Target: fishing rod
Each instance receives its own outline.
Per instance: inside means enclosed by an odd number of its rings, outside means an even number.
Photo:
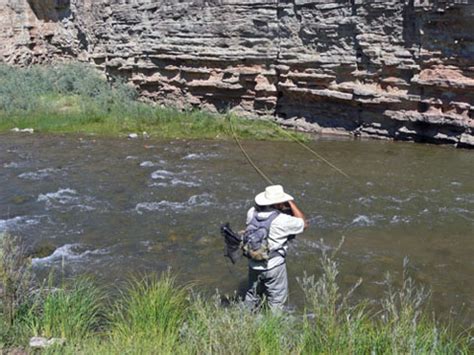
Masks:
[[[221,226],[221,235],[225,238],[226,248],[225,256],[229,257],[229,258],[234,265],[241,256],[240,252],[242,244],[242,240],[241,236],[233,231],[228,223]],[[232,115],[229,115],[228,118],[231,131],[234,139],[242,153],[248,162],[260,176],[264,180],[270,185],[274,185],[273,181],[260,169],[244,148],[238,136],[232,120]],[[317,158],[325,163],[344,177],[350,179],[349,175],[332,163],[330,161],[300,140],[296,137],[282,129],[276,122],[274,122],[283,133],[288,136]]]

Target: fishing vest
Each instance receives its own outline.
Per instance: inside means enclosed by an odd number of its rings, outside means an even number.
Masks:
[[[279,251],[284,249],[281,247],[275,250],[271,251],[269,247],[268,239],[272,239],[269,236],[271,224],[280,213],[279,211],[274,211],[267,217],[263,218],[258,216],[258,212],[256,210],[243,235],[243,243],[242,247],[243,251],[243,255],[252,260],[257,261],[266,261],[276,256],[286,256]]]

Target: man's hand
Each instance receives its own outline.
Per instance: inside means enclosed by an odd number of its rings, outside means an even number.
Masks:
[[[298,207],[294,201],[289,201],[288,203],[292,211],[294,217],[300,218],[304,220],[304,228],[306,229],[309,225],[308,221],[306,220],[305,216],[301,210]]]

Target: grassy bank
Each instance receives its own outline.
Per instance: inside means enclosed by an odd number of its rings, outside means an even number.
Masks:
[[[181,354],[200,354],[204,353],[227,354],[368,354],[413,354],[427,353],[440,354],[466,354],[473,350],[470,332],[455,334],[448,325],[438,323],[426,308],[427,294],[415,285],[407,275],[401,287],[397,289],[388,283],[386,295],[375,307],[367,302],[353,302],[350,292],[344,295],[338,287],[337,263],[331,255],[323,254],[315,262],[314,271],[319,277],[305,276],[298,282],[306,295],[306,308],[295,314],[273,314],[265,310],[253,314],[238,302],[223,305],[219,295],[207,298],[194,293],[192,287],[178,286],[170,274],[140,277],[118,287],[118,297],[107,298],[108,290],[98,286],[89,279],[63,280],[55,288],[50,281],[36,286],[28,271],[31,265],[11,238],[3,236],[0,269],[2,288],[2,321],[0,331],[2,349],[23,349],[29,352],[28,341],[33,336],[65,339],[65,343],[47,348],[43,353],[70,354]]]
[[[7,131],[16,128],[32,128],[39,132],[60,133],[80,133],[117,136],[132,133],[141,133],[145,131],[153,137],[166,139],[177,138],[219,138],[223,139],[232,137],[227,115],[212,114],[200,111],[180,111],[169,108],[156,107],[139,101],[137,93],[133,88],[120,81],[108,82],[97,72],[89,66],[76,64],[52,66],[36,66],[28,68],[15,68],[0,64],[0,131]],[[249,120],[233,117],[235,128],[240,138],[257,139],[288,139],[274,124],[260,120]]]

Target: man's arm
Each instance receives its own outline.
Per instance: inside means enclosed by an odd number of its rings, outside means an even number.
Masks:
[[[304,223],[304,229],[305,229],[309,226],[308,222],[305,217],[305,216],[301,210],[299,208],[294,201],[289,201],[288,203],[291,209],[293,216],[299,218],[303,219]]]

